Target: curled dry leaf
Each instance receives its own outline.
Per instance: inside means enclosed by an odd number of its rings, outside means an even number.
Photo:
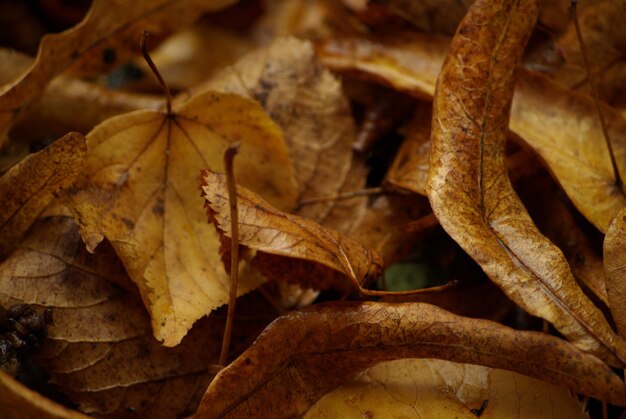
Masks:
[[[84,20],[72,29],[56,34],[49,34],[42,39],[36,60],[18,79],[0,89],[0,133],[4,134],[18,115],[35,100],[53,78],[86,54],[92,54],[97,58],[90,60],[100,67],[104,65],[110,65],[108,56],[114,57],[130,50],[129,46],[135,47],[139,33],[147,28],[174,26],[170,30],[190,22],[203,12],[220,9],[234,3],[236,0],[213,0],[209,1],[187,0],[182,1],[162,0],[154,1],[150,0],[134,1],[129,4],[125,2],[112,2],[105,0],[96,0],[92,5]]]
[[[0,257],[4,256],[18,243],[39,214],[54,198],[53,194],[59,189],[70,184],[81,170],[87,151],[85,140],[81,134],[72,132],[68,134],[41,151],[27,157],[0,177],[0,201],[2,205],[0,213]]]
[[[609,228],[605,237],[603,249],[606,287],[611,312],[619,333],[622,337],[626,336],[626,207],[619,212],[619,213]]]
[[[51,401],[17,381],[12,377],[0,370],[0,410],[4,418],[14,418],[33,419],[48,418],[71,419],[87,419],[88,417]]]
[[[69,217],[50,217],[40,221],[26,240],[0,267],[0,305],[5,306],[18,302],[51,308],[55,324],[49,327],[48,339],[35,361],[50,375],[52,381],[85,413],[125,418],[130,412],[147,417],[169,418],[192,412],[213,375],[208,372],[210,365],[217,362],[224,320],[219,316],[202,319],[176,348],[164,348],[152,337],[149,318],[135,289],[124,289],[114,284],[132,284],[111,247],[107,243],[100,246],[96,255],[89,254],[82,245],[76,223]],[[258,316],[244,323],[237,320],[234,341],[238,346],[265,326],[267,310],[263,311],[258,304],[251,304]]]
[[[527,70],[519,70],[510,116],[510,130],[517,134],[540,155],[579,211],[601,231],[605,232],[619,210],[626,205],[626,193],[616,185],[610,159],[592,98],[567,90],[544,76]],[[448,38],[406,33],[391,40],[376,42],[360,38],[330,40],[321,44],[318,49],[322,61],[333,69],[374,79],[420,98],[430,99],[434,93],[436,80],[449,44]],[[626,120],[615,109],[601,106],[621,174],[626,172]]]
[[[290,417],[304,414],[324,394],[353,377],[357,373],[380,362],[403,358],[435,358],[512,370],[620,405],[626,404],[626,390],[622,381],[609,367],[594,356],[580,351],[566,341],[537,332],[519,332],[490,321],[462,318],[431,305],[419,303],[392,304],[376,303],[328,303],[293,312],[274,321],[247,351],[217,375],[202,400],[195,418],[214,418],[256,416],[273,417]]]
[[[556,411],[563,418],[588,418],[576,395],[564,388],[509,371],[468,364],[462,364],[432,359],[407,359],[381,363],[361,373],[353,380],[337,388],[318,401],[305,415],[305,419],[341,417],[360,417],[364,411],[370,417],[420,417],[424,418],[449,417],[460,419],[485,419],[510,417],[544,419],[553,419]]]
[[[281,212],[272,207],[251,191],[238,186],[237,193],[239,224],[239,244],[260,252],[256,257],[264,260],[264,268],[268,268],[270,263],[278,264],[272,268],[273,273],[278,275],[280,270],[284,270],[283,277],[289,276],[291,267],[296,268],[303,278],[294,277],[297,282],[307,276],[320,274],[314,269],[316,265],[324,266],[349,278],[358,289],[369,279],[373,279],[380,274],[382,262],[377,254],[351,239],[305,218]],[[209,218],[215,225],[221,235],[231,239],[230,217],[227,185],[225,175],[207,170],[203,172],[201,182]],[[309,262],[310,272],[305,269],[297,269],[298,261],[292,263],[290,259]],[[324,279],[322,274],[318,280]]]
[[[343,94],[340,82],[317,59],[312,45],[309,41],[288,38],[277,40],[266,48],[249,54],[211,79],[203,88],[245,95],[257,100],[283,131],[299,187],[298,200],[329,196],[338,193],[346,181],[352,160],[352,149],[355,139],[355,127],[348,102]],[[333,208],[334,202],[330,201],[305,206],[299,209],[298,214],[322,222]]]
[[[515,2],[505,0],[498,2],[478,0],[460,25],[438,80],[433,109],[432,144],[429,175],[429,198],[433,211],[446,231],[516,303],[532,314],[550,321],[565,336],[581,349],[595,353],[612,365],[626,364],[626,343],[615,334],[601,313],[579,288],[561,251],[538,231],[510,183],[505,164],[505,147],[514,82],[513,75],[538,13],[538,3],[534,0]]]
[[[105,237],[110,241],[139,289],[151,316],[155,337],[168,346],[176,345],[191,327],[194,321],[228,301],[228,278],[220,262],[218,236],[214,228],[207,224],[198,190],[197,175],[205,167],[223,171],[222,154],[231,141],[239,140],[242,144],[236,170],[238,180],[281,209],[292,209],[295,203],[296,188],[286,146],[279,130],[255,101],[231,94],[207,92],[193,97],[178,107],[170,114],[145,110],[118,116],[102,123],[87,135],[89,150],[84,171],[64,195],[81,227],[81,234],[91,251]],[[259,285],[259,279],[244,278],[240,282],[239,290],[241,295]]]

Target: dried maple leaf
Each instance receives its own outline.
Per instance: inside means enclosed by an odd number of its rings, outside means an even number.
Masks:
[[[474,365],[431,359],[406,359],[381,363],[364,371],[351,381],[335,389],[320,400],[306,412],[304,419],[342,417],[360,417],[364,411],[371,417],[420,417],[424,418],[451,417],[458,419],[521,417],[540,419],[554,418],[554,413],[563,418],[588,418],[578,397],[567,389],[513,372]]]
[[[70,184],[76,175],[81,171],[87,150],[84,137],[77,133],[69,133],[41,151],[27,157],[0,177],[0,200],[3,204],[0,213],[0,257],[6,255],[20,240],[39,214],[54,198],[53,194],[59,189]]]
[[[314,279],[319,288],[324,278],[316,267],[322,265],[349,278],[358,289],[369,279],[373,279],[380,274],[382,263],[376,253],[351,239],[305,218],[281,212],[272,207],[251,191],[237,186],[237,199],[239,223],[239,244],[259,252],[255,259],[266,271],[271,268],[274,277],[288,277],[292,274],[295,281],[304,281],[308,275],[319,276]],[[220,234],[230,239],[231,235],[230,213],[226,175],[206,170],[203,174],[201,180],[209,218],[215,225]],[[297,271],[301,275],[293,275],[293,271]]]
[[[257,100],[284,132],[299,187],[298,200],[329,196],[337,193],[346,181],[352,158],[352,147],[355,141],[356,130],[349,105],[342,91],[340,82],[317,60],[311,42],[291,38],[277,40],[268,47],[249,54],[211,79],[203,88],[245,95]],[[299,209],[298,214],[322,222],[333,208],[334,202],[330,201],[308,205]]]
[[[126,290],[110,282],[132,284],[126,276],[123,266],[110,246],[102,244],[95,255],[89,254],[82,245],[76,223],[69,217],[50,217],[40,221],[29,236],[0,267],[0,305],[5,306],[18,302],[52,308],[54,324],[49,327],[48,339],[35,362],[50,375],[52,380],[83,412],[114,417],[126,416],[131,412],[147,417],[171,418],[193,411],[210,380],[209,366],[217,362],[224,321],[222,315],[200,320],[176,348],[164,348],[152,336],[149,318],[135,289]],[[235,341],[239,346],[267,325],[267,309],[247,298],[246,302],[255,312],[255,316],[244,321],[236,319]]]
[[[290,417],[304,414],[315,402],[330,390],[350,379],[355,374],[380,362],[403,358],[435,358],[512,370],[620,405],[626,405],[626,391],[622,380],[595,356],[580,351],[566,341],[537,332],[519,332],[490,321],[462,318],[431,305],[419,303],[392,304],[378,303],[328,303],[293,312],[274,321],[246,352],[217,375],[204,396],[195,417],[202,418],[260,416],[271,417]]]
[[[106,0],[96,0],[92,5],[84,20],[72,29],[56,34],[49,34],[42,39],[36,61],[18,79],[0,89],[0,134],[4,134],[18,115],[32,103],[54,76],[58,75],[70,65],[88,53],[94,54],[98,60],[91,60],[99,67],[110,64],[107,57],[113,55],[122,55],[121,45],[128,51],[129,46],[135,45],[139,33],[149,27],[170,25],[174,28],[191,21],[203,12],[220,9],[231,4],[236,0],[213,0],[209,1],[187,0],[180,1],[166,0],[155,1],[151,0],[134,1],[130,3],[112,3]]]
[[[517,79],[510,117],[510,130],[517,134],[540,155],[579,211],[601,231],[605,232],[619,210],[626,205],[626,192],[617,186],[612,168],[611,162],[592,98],[565,89],[540,74],[520,69]],[[418,34],[404,33],[391,40],[375,41],[363,39],[349,39],[329,40],[318,48],[322,61],[333,69],[374,79],[420,98],[430,98],[434,92],[436,78],[448,47],[447,39]],[[615,156],[621,173],[626,171],[624,164],[626,152],[626,120],[614,109],[602,106]],[[550,112],[547,112],[546,97],[550,98]]]
[[[220,262],[218,234],[207,223],[198,193],[197,175],[202,168],[223,169],[222,154],[231,141],[242,141],[241,154],[237,167],[237,178],[241,183],[258,192],[279,208],[291,209],[295,203],[295,185],[286,146],[279,129],[254,101],[231,94],[207,92],[193,97],[169,113],[145,110],[118,116],[102,123],[87,135],[89,150],[84,171],[73,187],[66,191],[65,196],[81,227],[81,233],[90,251],[105,237],[110,241],[123,262],[130,276],[138,286],[152,319],[155,336],[169,346],[176,345],[196,320],[228,300],[228,278]],[[241,295],[259,284],[259,279],[242,278],[239,289]]]
[[[538,231],[512,187],[507,174],[504,157],[509,115],[514,85],[514,70],[519,61],[538,11],[536,0],[491,2],[480,0],[473,5],[457,31],[438,80],[433,109],[432,143],[429,176],[429,198],[433,211],[446,231],[514,301],[530,313],[552,322],[559,331],[581,349],[593,352],[612,364],[621,365],[626,364],[626,343],[615,334],[601,313],[583,293],[577,284],[561,251]]]
[[[626,207],[620,211],[608,230],[604,240],[604,263],[606,287],[606,291],[608,295],[609,306],[620,336],[626,336],[626,292],[625,288],[626,284],[626,255],[625,251],[626,245]]]

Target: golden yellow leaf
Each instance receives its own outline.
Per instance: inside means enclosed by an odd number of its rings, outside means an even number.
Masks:
[[[613,365],[626,365],[626,343],[615,334],[602,314],[584,294],[577,284],[561,251],[539,232],[512,187],[508,177],[504,158],[510,106],[513,95],[514,72],[534,24],[539,4],[534,0],[515,3],[508,0],[493,2],[478,0],[472,7],[459,27],[439,77],[433,107],[432,144],[429,175],[429,199],[434,212],[444,229],[482,268],[487,274],[513,300],[528,312],[551,322],[560,332],[581,349],[592,352]]]
[[[207,390],[194,417],[202,418],[256,416],[271,417],[291,417],[303,414],[326,393],[349,380],[357,373],[380,362],[404,358],[435,358],[464,363],[470,363],[515,371],[620,405],[626,404],[626,391],[623,381],[605,364],[594,356],[580,351],[566,341],[542,333],[516,331],[491,321],[463,318],[431,305],[420,303],[389,304],[383,303],[356,303],[352,302],[318,305],[282,316],[269,325],[250,348],[218,374]]]
[[[223,170],[222,154],[231,141],[241,141],[242,147],[236,170],[238,181],[261,194],[271,203],[282,209],[289,210],[294,206],[296,193],[292,170],[286,147],[279,129],[252,100],[229,94],[207,92],[196,96],[176,108],[172,114],[153,111],[138,111],[107,120],[87,135],[88,153],[85,169],[74,186],[66,191],[65,196],[81,227],[81,233],[90,251],[105,237],[112,243],[133,281],[137,284],[151,316],[155,337],[168,346],[176,345],[196,320],[228,301],[228,279],[220,260],[218,235],[214,228],[207,224],[198,187],[198,175],[201,169]],[[238,291],[242,294],[259,285],[259,279],[250,280],[243,277]]]
[[[5,256],[20,240],[39,214],[54,198],[53,193],[72,182],[77,174],[81,171],[87,150],[85,139],[81,134],[73,132],[66,135],[39,152],[27,157],[0,177],[0,201],[2,205],[0,212],[0,257]]]
[[[420,417],[426,418],[451,417],[467,419],[515,418],[526,419],[587,418],[576,395],[564,388],[513,372],[468,364],[461,364],[433,359],[408,359],[381,363],[364,371],[351,381],[332,391],[316,403],[305,415],[305,419],[340,417],[401,418]]]
[[[239,228],[239,244],[260,252],[256,257],[256,262],[263,265],[266,273],[269,268],[275,277],[287,277],[292,274],[291,267],[302,275],[294,275],[293,281],[305,281],[307,274],[312,275],[320,288],[322,281],[329,280],[314,268],[318,265],[322,265],[349,278],[358,289],[367,281],[376,278],[381,272],[382,262],[377,254],[359,243],[335,231],[327,229],[308,219],[279,211],[271,206],[251,191],[237,186],[237,197]],[[209,217],[221,235],[232,239],[230,211],[226,175],[206,170],[203,174],[201,182]],[[310,262],[302,269],[298,266],[304,262]],[[297,259],[293,263],[289,259]]]

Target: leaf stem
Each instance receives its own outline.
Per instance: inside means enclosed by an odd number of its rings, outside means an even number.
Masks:
[[[452,280],[447,283],[442,285],[419,289],[414,290],[400,291],[388,291],[372,290],[361,287],[359,287],[359,293],[363,296],[387,297],[396,296],[411,296],[421,294],[427,294],[446,291],[455,288],[458,284],[458,280]]]
[[[230,291],[227,316],[219,362],[221,366],[225,366],[228,358],[229,349],[234,321],[238,282],[238,269],[239,261],[238,250],[239,246],[237,198],[233,162],[240,146],[240,142],[234,142],[229,145],[224,154],[224,164],[229,195],[229,200],[231,224],[231,238]]]
[[[162,77],[156,66],[150,56],[147,47],[147,39],[150,35],[148,31],[142,31],[140,41],[140,49],[143,56],[146,62],[155,76],[158,80],[165,95],[166,103],[166,107],[167,115],[172,115],[172,110],[171,106],[172,98],[171,93],[169,88]]]
[[[623,185],[615,157],[615,154],[611,143],[603,114],[601,110],[599,98],[590,69],[585,46],[580,27],[577,11],[577,0],[570,0],[570,5],[569,9],[570,15],[575,27],[577,37],[579,42],[588,82],[591,90],[603,134],[609,153],[614,174],[616,186],[621,190]]]

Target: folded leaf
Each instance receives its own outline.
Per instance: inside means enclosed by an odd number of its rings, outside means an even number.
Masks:
[[[380,362],[403,358],[435,358],[507,369],[570,388],[575,391],[620,405],[626,405],[626,390],[622,381],[611,369],[594,356],[580,351],[566,341],[541,333],[516,331],[494,322],[460,317],[433,306],[421,303],[388,304],[382,303],[327,303],[291,313],[274,321],[246,352],[217,375],[204,396],[195,417],[204,418],[259,416],[268,417],[291,417],[304,414],[314,403],[330,390],[352,378],[355,374]]]
[[[321,265],[346,276],[359,288],[369,279],[373,279],[380,274],[382,262],[377,254],[355,241],[333,230],[327,229],[312,221],[298,216],[281,212],[262,200],[259,196],[245,188],[237,186],[237,194],[239,229],[239,244],[268,255],[281,256],[285,266],[277,266],[273,273],[278,274],[281,269],[288,271],[292,268],[299,269],[297,260],[292,266],[289,259],[296,259],[303,262],[313,262],[305,268],[299,270],[303,277],[307,275],[306,269],[314,269],[316,265]],[[230,215],[226,175],[205,170],[201,179],[203,194],[205,198],[209,220],[213,222],[221,235],[231,238]],[[264,268],[269,268],[270,262],[266,261]],[[272,262],[277,263],[281,260],[272,258]],[[324,279],[320,274],[320,281]],[[263,258],[268,256],[258,255]]]
[[[290,209],[295,205],[296,188],[286,146],[279,129],[254,101],[231,94],[207,92],[193,97],[169,114],[156,111],[138,111],[109,119],[98,126],[86,136],[89,150],[84,171],[64,195],[81,228],[81,233],[90,251],[105,237],[112,243],[133,281],[137,284],[151,316],[155,337],[168,346],[176,345],[196,320],[228,301],[228,278],[220,262],[218,236],[213,227],[207,224],[198,190],[197,177],[200,170],[207,167],[223,171],[223,153],[231,141],[239,140],[242,144],[236,171],[238,181],[258,192],[279,208]],[[240,283],[240,295],[259,285],[260,280],[243,277]]]
[[[0,177],[0,201],[3,205],[0,209],[0,257],[5,256],[20,240],[39,214],[54,198],[53,194],[63,187],[71,184],[78,173],[82,170],[87,150],[84,137],[78,133],[69,133],[41,151],[25,158]]]
[[[561,251],[538,231],[512,187],[505,166],[505,148],[514,82],[514,72],[534,24],[539,7],[535,0],[517,2],[506,0],[495,2],[479,0],[472,7],[458,29],[439,77],[433,107],[432,144],[429,175],[429,197],[433,211],[446,231],[483,269],[487,274],[514,301],[530,313],[550,321],[560,332],[581,349],[592,352],[613,365],[626,365],[626,343],[615,334],[602,314],[584,294],[577,284]]]

